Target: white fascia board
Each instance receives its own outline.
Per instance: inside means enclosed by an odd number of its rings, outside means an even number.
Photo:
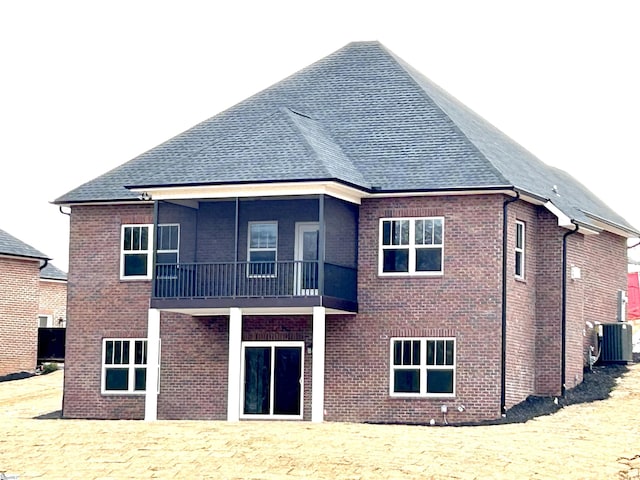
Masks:
[[[588,226],[583,223],[579,222],[574,223],[571,218],[550,201],[547,201],[544,205],[545,208],[557,217],[558,221],[558,226],[564,228],[571,230],[579,229],[579,233],[586,235],[592,235],[599,234],[601,230]]]
[[[558,220],[558,226],[574,230],[577,226],[572,222],[570,217],[563,212],[555,205],[551,201],[547,201],[544,205],[546,209],[556,216]]]
[[[393,192],[369,193],[363,196],[369,198],[387,198],[410,197],[425,197],[448,196],[486,195],[501,194],[512,196],[514,196],[514,191],[510,189],[496,190],[472,189],[466,190],[446,190],[424,191],[411,192],[413,191]]]
[[[290,182],[255,184],[242,184],[162,187],[142,188],[130,189],[139,194],[147,193],[154,200],[191,200],[226,198],[234,198],[313,195],[326,194],[359,205],[366,192],[336,182],[328,181],[320,182]]]

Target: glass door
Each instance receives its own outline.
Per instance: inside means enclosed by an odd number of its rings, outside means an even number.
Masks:
[[[318,295],[318,260],[319,228],[318,223],[302,223],[298,222],[296,226],[295,257],[296,263],[295,275],[296,295]]]
[[[303,342],[246,342],[243,346],[243,398],[242,417],[247,418],[302,418],[302,380]]]

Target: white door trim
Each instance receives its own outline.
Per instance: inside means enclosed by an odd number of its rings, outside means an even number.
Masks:
[[[303,341],[247,341],[242,343],[241,368],[241,376],[240,380],[241,386],[239,409],[241,419],[271,419],[275,420],[298,419],[303,419],[304,407],[304,361],[305,345]],[[300,397],[299,399],[300,411],[298,415],[277,415],[272,413],[274,408],[274,371],[275,365],[273,352],[274,353],[276,347],[295,347],[300,349],[300,377],[299,381],[300,385]],[[272,353],[271,360],[270,385],[269,414],[244,414],[245,382],[245,351],[247,347],[270,347]]]

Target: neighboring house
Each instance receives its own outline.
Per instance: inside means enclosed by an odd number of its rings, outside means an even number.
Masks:
[[[36,366],[36,360],[39,304],[40,298],[40,278],[41,268],[46,265],[49,259],[46,255],[0,229],[0,376],[21,371],[33,371]]]
[[[626,241],[640,233],[567,173],[546,165],[378,43],[358,41],[55,200],[71,209],[68,323],[63,415],[69,417],[172,419],[289,419],[367,422],[461,422],[494,419],[530,395],[560,395],[582,381],[588,322],[616,322],[618,292],[626,290]]]
[[[38,326],[43,327],[58,328],[66,326],[67,288],[67,274],[50,263],[49,263],[40,271],[39,296]]]
[[[628,274],[627,301],[627,311],[626,320],[632,324],[633,328],[633,352],[640,352],[640,272],[632,272]]]

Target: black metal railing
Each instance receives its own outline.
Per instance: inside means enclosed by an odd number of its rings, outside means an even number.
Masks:
[[[319,261],[278,261],[276,262],[234,262],[157,264],[154,280],[153,298],[238,298],[261,297],[287,297],[323,295],[325,290],[339,297],[355,301],[356,281],[356,269],[352,268],[324,263],[324,273],[320,271]],[[321,273],[325,274],[326,278],[322,286]]]

